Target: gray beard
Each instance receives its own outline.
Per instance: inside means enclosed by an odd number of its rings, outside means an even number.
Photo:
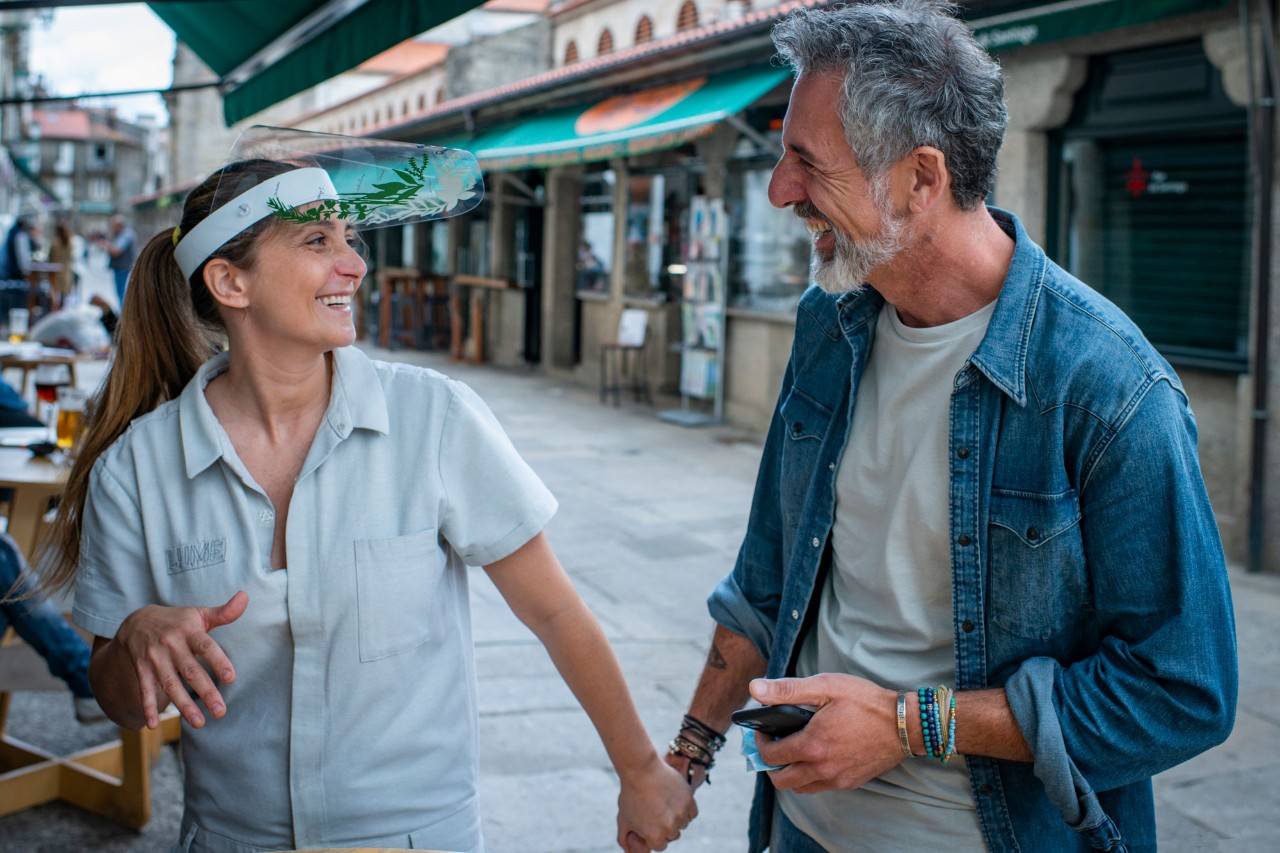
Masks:
[[[834,295],[862,290],[874,269],[890,261],[903,250],[904,220],[887,213],[882,219],[883,224],[879,234],[861,243],[855,243],[841,232],[833,227],[835,246],[831,259],[825,261],[814,251],[811,262],[811,279],[826,291]]]

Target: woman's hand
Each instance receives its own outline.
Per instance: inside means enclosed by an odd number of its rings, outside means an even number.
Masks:
[[[113,641],[124,651],[132,663],[138,680],[143,719],[148,728],[157,728],[160,712],[171,700],[191,726],[199,728],[205,724],[205,718],[187,690],[192,690],[215,719],[226,715],[226,704],[200,660],[204,661],[224,685],[235,679],[234,666],[208,632],[239,619],[247,607],[248,595],[240,591],[220,607],[170,607],[150,605],[137,610],[123,621]]]
[[[679,838],[681,832],[698,814],[692,791],[685,777],[655,755],[640,771],[621,775],[622,787],[618,803],[618,845],[629,853],[646,853],[651,850],[663,851],[668,843]]]

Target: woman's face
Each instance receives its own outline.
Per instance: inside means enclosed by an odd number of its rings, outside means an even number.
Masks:
[[[240,273],[246,277],[247,309],[240,313],[241,322],[236,323],[242,333],[316,349],[322,352],[355,343],[351,304],[368,268],[359,250],[363,244],[349,221],[335,220],[301,224],[280,222],[263,237],[251,269]]]

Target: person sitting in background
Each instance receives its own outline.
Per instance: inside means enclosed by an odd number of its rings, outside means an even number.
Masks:
[[[0,378],[0,428],[13,427],[40,427],[45,425],[29,413],[28,406],[21,393]]]
[[[26,563],[14,540],[6,534],[0,534],[0,591],[0,637],[10,625],[23,640],[45,660],[51,674],[65,682],[72,692],[76,720],[86,724],[102,721],[106,719],[94,696],[88,677],[88,668],[91,654],[88,644],[71,627],[51,602],[30,597],[24,578],[29,572]],[[6,385],[0,383],[0,387],[13,391]]]

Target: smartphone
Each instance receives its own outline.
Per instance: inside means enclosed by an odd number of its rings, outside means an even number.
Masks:
[[[783,704],[739,710],[733,713],[731,719],[733,723],[775,737],[784,737],[802,729],[813,715],[813,711],[797,705]]]

